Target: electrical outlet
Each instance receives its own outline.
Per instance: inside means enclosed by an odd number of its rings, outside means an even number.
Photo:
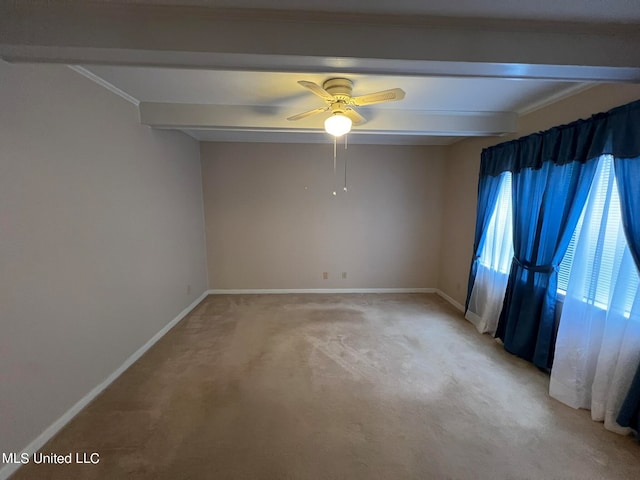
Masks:
[[[342,272],[342,279],[346,279],[347,277],[347,272]]]
[[[328,279],[328,272],[323,272],[323,279],[326,280]]]

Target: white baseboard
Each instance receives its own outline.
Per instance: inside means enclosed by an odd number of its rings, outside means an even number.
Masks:
[[[85,407],[134,363],[159,340],[202,301],[208,294],[286,294],[291,293],[298,294],[307,293],[316,294],[347,293],[434,293],[446,300],[459,310],[464,311],[463,306],[439,289],[433,288],[349,288],[341,289],[213,289],[206,291],[181,312],[127,359],[122,365],[88,393],[52,424],[20,452],[31,455],[36,452],[54,436]],[[6,464],[0,471],[0,480],[6,480],[22,466],[21,464]]]
[[[224,294],[328,294],[351,293],[436,293],[437,289],[433,288],[323,288],[319,289],[211,289],[206,293],[215,295]]]
[[[439,289],[435,288],[324,288],[322,289],[210,289],[207,293],[212,295],[229,294],[319,294],[354,293],[434,293],[448,302],[459,311],[464,313],[464,307],[451,297]]]
[[[445,293],[439,289],[436,289],[435,292],[436,294],[448,302],[458,310],[463,313],[464,313],[464,306]]]
[[[31,455],[36,452],[57,433],[85,407],[134,363],[159,340],[192,310],[210,293],[206,291],[182,311],[141,347],[129,357],[125,361],[121,366],[112,373],[102,382],[94,388],[81,399],[45,430],[34,440],[19,452]],[[22,466],[21,464],[6,464],[0,471],[0,480],[5,480]]]

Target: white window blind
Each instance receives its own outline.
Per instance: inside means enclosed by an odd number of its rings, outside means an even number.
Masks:
[[[638,275],[629,253],[623,230],[619,197],[613,167],[613,158],[609,155],[603,155],[600,160],[589,195],[587,206],[583,211],[566,253],[559,267],[558,276],[558,291],[566,294],[578,243],[584,248],[582,258],[595,259],[587,263],[579,288],[584,301],[606,309],[612,302],[613,286],[621,274],[628,280],[623,303],[626,312],[630,312],[638,285]],[[585,221],[587,215],[589,220]]]

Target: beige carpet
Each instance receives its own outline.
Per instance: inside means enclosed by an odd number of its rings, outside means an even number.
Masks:
[[[588,412],[572,410],[547,396],[547,376],[529,364],[508,354],[492,338],[478,334],[453,308],[434,295],[292,295],[210,296],[88,407],[42,450],[46,452],[99,452],[99,465],[43,466],[28,464],[15,475],[14,479],[378,479],[640,479],[640,446],[633,438],[614,435],[590,420]]]

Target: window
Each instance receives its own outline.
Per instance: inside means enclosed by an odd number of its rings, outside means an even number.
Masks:
[[[587,202],[558,271],[558,292],[566,295],[573,268],[574,258],[588,259],[579,268],[582,280],[577,284],[578,292],[584,301],[606,310],[611,303],[615,283],[621,278],[625,278],[626,286],[623,299],[617,303],[623,305],[624,312],[630,312],[639,282],[638,275],[629,251],[623,229],[618,191],[614,173],[612,156],[604,155],[600,159]]]
[[[571,251],[567,252],[560,266],[567,283],[560,287],[566,290],[556,338],[550,386],[551,396],[575,408],[591,408],[593,420],[604,420],[607,428],[619,432],[616,419],[621,404],[628,391],[640,358],[640,295],[638,273],[625,236],[621,219],[621,211],[613,160],[609,155],[599,159],[590,191],[581,215],[581,220],[573,235]]]
[[[489,269],[505,274],[509,273],[510,268],[513,256],[512,229],[512,209],[511,186],[511,172],[503,172],[496,204],[487,227],[485,241],[481,251],[479,261],[481,265]]]
[[[581,286],[581,294],[584,301],[606,310],[610,304],[615,282],[621,276],[628,278],[624,301],[625,312],[630,312],[640,281],[628,248],[622,225],[620,205],[613,167],[613,158],[609,155],[603,155],[600,160],[586,204],[571,239],[566,253],[558,269],[558,293],[562,295],[566,294],[578,245],[580,258],[596,259],[587,262],[580,274],[585,279]],[[480,263],[487,268],[503,273],[508,273],[513,255],[512,238],[511,172],[504,172],[498,198],[487,229],[486,240],[480,255]]]
[[[508,274],[513,256],[512,232],[511,193],[511,172],[504,172],[499,180],[499,188],[496,200],[496,205],[490,215],[481,250],[475,280],[469,300],[468,307],[465,317],[482,333],[495,334],[508,280]]]

